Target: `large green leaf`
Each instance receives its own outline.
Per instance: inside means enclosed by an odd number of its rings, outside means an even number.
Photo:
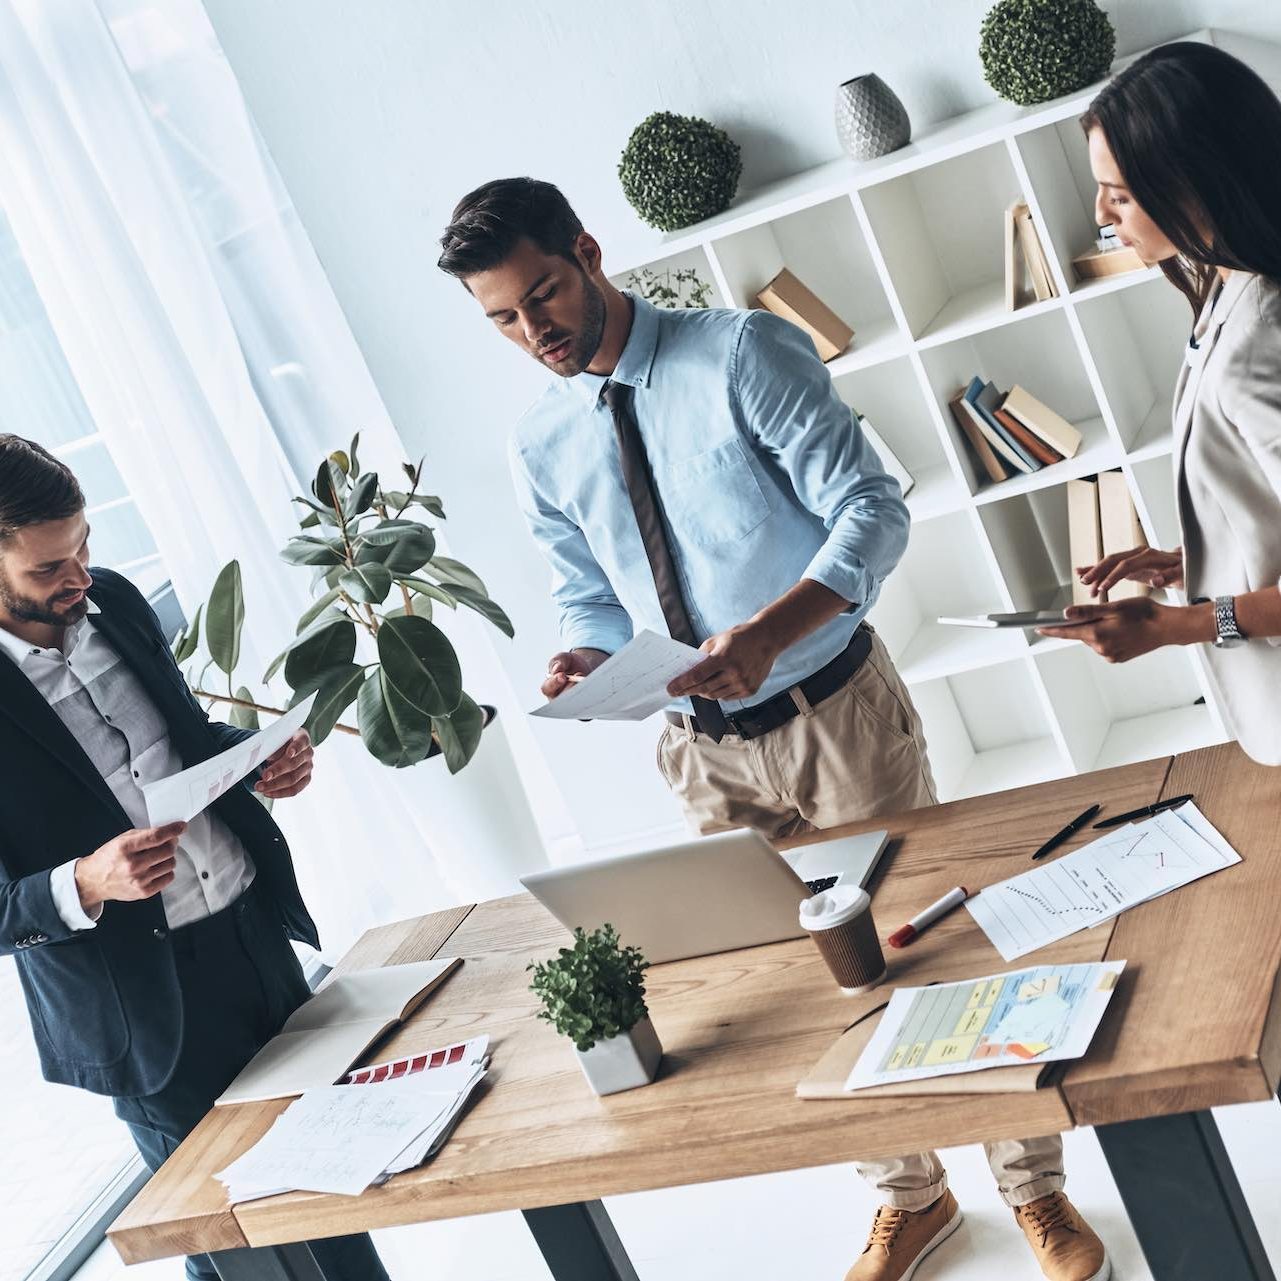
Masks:
[[[319,673],[351,663],[354,658],[356,647],[356,627],[348,618],[330,619],[290,649],[284,665],[285,680],[290,687],[296,689]]]
[[[369,510],[377,493],[378,479],[376,473],[367,473],[358,477],[344,504],[344,515],[350,520]]]
[[[446,517],[441,497],[434,495],[415,494],[411,496],[407,491],[387,491],[381,495],[386,506],[393,512],[402,510],[412,505],[420,506],[443,521]]]
[[[432,719],[404,701],[386,679],[384,672],[378,671],[361,686],[358,703],[359,728],[366,747],[381,763],[396,768],[412,765],[425,758],[432,747]]]
[[[256,709],[249,707],[243,707],[232,705],[230,711],[230,723],[239,728],[257,731],[260,727],[259,715]],[[254,702],[252,694],[246,687],[242,686],[235,690],[235,697],[246,702]]]
[[[320,465],[317,475],[313,483],[313,493],[320,503],[332,510],[336,510],[341,501],[346,482],[345,472],[327,457]]]
[[[357,432],[353,437],[348,452],[350,465],[352,472],[359,472],[359,467],[357,451],[361,433]]]
[[[417,595],[437,600],[454,610],[457,606],[457,599],[444,588],[421,578],[411,576],[404,578],[398,578],[398,582],[406,586]]]
[[[210,595],[205,614],[206,645],[212,661],[230,677],[239,659],[240,642],[244,619],[244,601],[241,575],[238,561],[232,560],[220,571]]]
[[[509,637],[514,637],[514,628],[509,618],[501,608],[487,596],[480,594],[461,584],[453,583],[448,586],[450,591],[458,601],[479,613]]]
[[[386,566],[376,562],[356,566],[343,572],[339,577],[338,584],[353,600],[369,604],[379,604],[386,599],[392,584],[392,573]]]
[[[318,674],[295,691],[289,705],[294,707],[313,692],[317,692],[317,698],[304,724],[314,743],[321,743],[330,734],[343,713],[357,698],[365,669],[353,663]]]
[[[202,605],[198,606],[189,628],[183,630],[175,640],[173,648],[174,663],[180,665],[192,657],[198,648],[200,632],[201,614],[203,609]]]
[[[355,623],[344,616],[336,615],[332,618],[322,616],[301,632],[272,660],[262,679],[264,683],[269,682],[295,649],[307,643],[318,634],[337,623],[351,628],[354,636]]]
[[[467,695],[463,694],[457,707],[446,717],[433,717],[432,728],[441,746],[449,772],[453,774],[462,769],[474,755],[480,743],[485,722],[483,710]]]
[[[474,572],[457,560],[446,557],[434,557],[426,566],[428,572],[438,579],[468,587],[482,595],[487,596],[488,592],[484,582]]]
[[[404,700],[431,716],[447,716],[457,705],[462,693],[459,662],[451,644],[443,632],[427,619],[412,616],[387,619],[379,629],[377,638],[379,658],[389,683]]]
[[[281,559],[292,565],[336,566],[344,563],[344,550],[341,541],[336,539],[327,539],[313,535],[298,535],[291,538],[280,553]]]
[[[340,589],[336,587],[332,587],[309,606],[300,618],[296,626],[296,633],[300,634],[304,631],[338,600]]]
[[[423,566],[433,555],[435,548],[435,536],[428,527],[415,522],[399,521],[387,521],[362,534],[357,542],[356,555],[357,564],[375,562],[384,564],[394,574],[412,574]]]

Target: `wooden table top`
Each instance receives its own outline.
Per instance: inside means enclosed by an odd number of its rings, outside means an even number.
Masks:
[[[1052,1086],[1020,1094],[967,1096],[961,1103],[930,1098],[798,1100],[794,1086],[867,1003],[879,1004],[887,989],[850,1001],[839,994],[811,942],[804,939],[653,967],[648,974],[649,1005],[666,1054],[659,1079],[643,1089],[599,1099],[588,1090],[569,1044],[536,1017],[525,964],[553,953],[569,936],[537,902],[523,895],[382,927],[363,936],[340,968],[355,969],[449,954],[468,960],[412,1020],[366,1057],[372,1063],[487,1032],[494,1064],[488,1087],[434,1161],[354,1198],[296,1193],[230,1207],[214,1175],[263,1134],[288,1101],[215,1109],[108,1231],[126,1264],[201,1250],[267,1245],[476,1213],[588,1200],[613,1194],[1030,1134],[1271,1097],[1281,1077],[1281,1029],[1274,986],[1281,960],[1281,856],[1281,771],[1257,767],[1231,745],[861,823],[828,835],[887,826],[895,842],[873,882],[873,908],[882,937],[958,882],[974,889],[1028,868],[1030,851],[1092,802],[1116,814],[1186,790],[1243,856],[1243,863],[1037,952],[1037,963],[1125,958],[1128,968],[1091,1051]],[[967,913],[959,910],[892,958],[891,982],[910,984],[1009,970]],[[1063,849],[1091,839],[1087,830]]]

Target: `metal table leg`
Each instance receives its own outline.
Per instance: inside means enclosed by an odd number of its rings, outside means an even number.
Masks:
[[[222,1281],[327,1281],[325,1276],[306,1242],[276,1247],[247,1248],[214,1252],[209,1255]]]
[[[1094,1128],[1154,1279],[1165,1281],[1277,1281],[1211,1112],[1204,1111],[1098,1126]]]
[[[602,1203],[596,1200],[523,1211],[523,1215],[555,1281],[639,1281],[637,1274]]]

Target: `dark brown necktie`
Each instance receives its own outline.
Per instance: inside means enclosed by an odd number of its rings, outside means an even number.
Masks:
[[[656,495],[649,463],[632,408],[630,386],[609,381],[602,393],[614,419],[619,447],[622,471],[654,580],[661,608],[671,637],[694,647],[698,645],[681,592]],[[725,717],[717,701],[692,695],[692,704],[700,728],[718,743],[728,729]]]

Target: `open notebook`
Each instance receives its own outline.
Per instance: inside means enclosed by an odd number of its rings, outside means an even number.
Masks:
[[[431,960],[337,975],[290,1016],[279,1033],[258,1052],[216,1102],[217,1106],[295,1096],[311,1088],[334,1085],[378,1038],[409,1017],[462,961],[456,957]]]

